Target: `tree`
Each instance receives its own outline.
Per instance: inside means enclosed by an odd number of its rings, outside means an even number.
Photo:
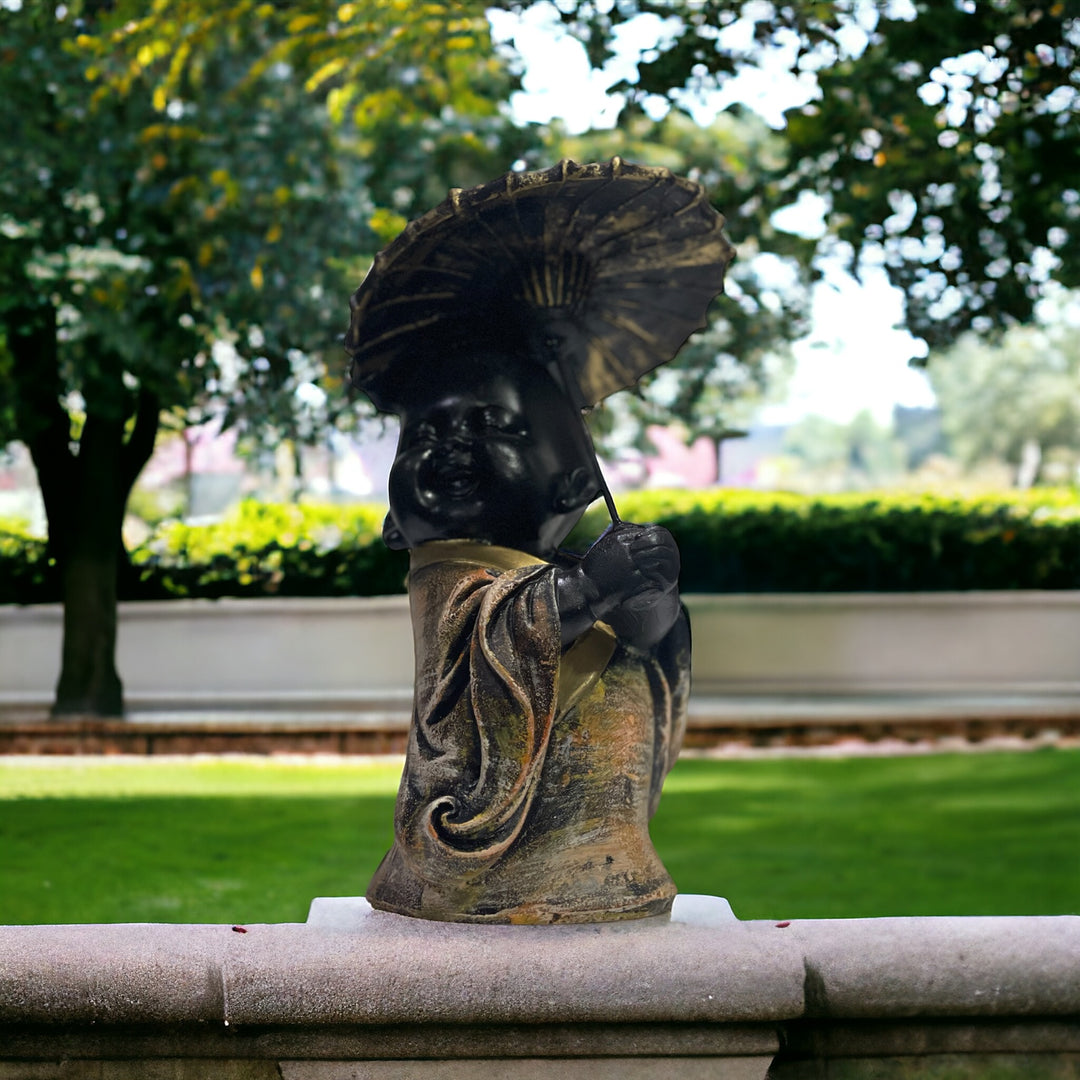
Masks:
[[[1005,461],[1016,470],[1019,486],[1029,486],[1039,475],[1042,464],[1055,456],[1070,462],[1073,479],[1080,459],[1080,294],[1062,292],[1041,303],[1036,323],[1009,328],[995,345],[982,342],[973,334],[964,335],[953,347],[932,359],[928,372],[941,409],[943,429],[957,458],[969,468],[990,460]]]
[[[269,5],[155,4],[150,14],[135,3],[63,5],[27,1],[0,8],[0,276],[0,378],[15,391],[0,416],[30,448],[41,485],[65,611],[63,658],[54,714],[117,715],[123,708],[121,681],[115,667],[116,602],[125,560],[120,531],[127,494],[153,447],[162,409],[199,412],[217,398],[231,423],[298,425],[296,389],[324,372],[345,324],[344,301],[376,249],[397,231],[426,183],[440,183],[468,161],[485,175],[504,147],[479,139],[446,110],[471,108],[481,95],[454,97],[477,71],[493,86],[501,69],[468,32],[485,23],[461,16],[458,35],[424,36],[435,28],[400,4],[344,5],[322,13],[324,37],[354,20],[380,48],[329,71],[319,49],[319,20],[297,25],[292,14]],[[440,74],[405,107],[384,78],[391,69],[401,85],[410,58]],[[394,154],[392,132],[399,140],[426,133],[408,163]],[[483,120],[495,130],[501,122],[495,101],[483,101]]]
[[[1074,162],[1080,152],[1080,93],[1076,57],[1080,41],[1080,19],[1065,17],[1063,4],[985,3],[926,7],[915,20],[881,19],[864,53],[820,73],[822,104],[790,114],[788,132],[794,157],[808,162],[810,186],[828,200],[830,231],[859,255],[878,250],[890,278],[906,295],[908,328],[933,346],[952,341],[961,331],[995,332],[1030,317],[1051,278],[1070,286],[1080,284],[1080,265],[1066,253],[1080,243],[1077,226],[1080,216]]]
[[[863,410],[848,423],[841,423],[814,415],[806,417],[785,432],[783,445],[785,452],[797,459],[814,477],[817,485],[824,483],[837,489],[864,488],[887,482],[903,471],[905,454],[903,446],[888,429],[882,427],[868,410]]]
[[[662,17],[666,32],[638,65],[637,81],[612,88],[628,94],[628,109],[659,94],[685,108],[688,94],[723,85],[743,67],[761,63],[766,53],[785,49],[791,71],[816,80],[820,98],[787,112],[788,159],[767,180],[765,198],[774,210],[810,191],[823,199],[827,229],[818,251],[846,255],[856,269],[863,258],[883,260],[891,281],[906,293],[908,329],[936,347],[969,328],[983,335],[1028,319],[1049,281],[1080,285],[1080,262],[1068,255],[1079,244],[1080,203],[1074,165],[1080,150],[1080,19],[1073,4],[1011,1],[949,3],[838,0],[792,5],[684,0],[580,0],[559,5],[565,25],[584,42],[593,64],[600,65],[611,53],[614,30],[642,13]]]
[[[813,244],[773,228],[761,180],[785,160],[782,142],[756,118],[726,115],[705,131],[678,114],[657,125],[636,105],[623,116],[619,130],[569,140],[555,128],[541,142],[532,131],[513,131],[491,103],[507,99],[512,88],[504,60],[492,53],[479,63],[469,50],[491,48],[482,6],[474,3],[409,6],[372,2],[329,8],[315,0],[290,6],[286,15],[288,34],[252,63],[252,74],[282,60],[312,73],[307,88],[326,94],[331,115],[363,127],[364,156],[379,161],[368,181],[377,200],[400,211],[385,222],[396,227],[441,200],[448,186],[466,186],[494,176],[491,147],[524,166],[547,166],[554,156],[599,161],[616,154],[650,164],[665,164],[704,183],[740,243],[740,259],[729,274],[729,299],[717,305],[707,338],[699,339],[655,380],[646,380],[639,398],[623,404],[641,432],[648,423],[678,418],[694,432],[722,438],[737,421],[745,403],[760,394],[785,366],[776,349],[804,331],[807,309],[806,282]],[[182,57],[184,43],[218,18],[196,0],[170,0],[161,7],[167,14],[131,31],[128,49],[154,47],[161,37]],[[434,115],[443,123],[442,144],[432,141]],[[394,24],[393,52],[387,50],[386,20]],[[443,55],[431,51],[432,40],[447,41]],[[356,85],[357,68],[363,68],[366,89]],[[462,101],[468,106],[468,124],[460,125]],[[452,150],[453,170],[440,168]],[[253,10],[275,16],[264,4]],[[600,414],[599,429],[611,414]]]
[[[674,360],[643,379],[629,394],[620,394],[593,416],[592,426],[605,443],[615,428],[644,450],[647,446],[646,428],[654,424],[680,423],[691,441],[703,435],[718,442],[741,432],[758,404],[782,385],[792,365],[787,345],[807,332],[809,307],[808,242],[775,229],[761,197],[760,177],[784,159],[783,141],[756,116],[725,113],[705,128],[674,111],[657,122],[638,110],[624,117],[618,128],[569,137],[555,127],[548,140],[556,155],[582,160],[603,160],[617,154],[647,165],[664,166],[701,184],[726,221],[725,230],[736,243],[737,256],[726,272],[725,293],[710,308],[707,328],[690,339]]]

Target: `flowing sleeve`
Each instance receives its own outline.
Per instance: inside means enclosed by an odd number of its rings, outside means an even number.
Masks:
[[[405,854],[415,853],[414,870],[423,877],[468,873],[493,864],[518,838],[530,809],[545,758],[558,702],[561,641],[552,565],[540,564],[501,572],[445,564],[427,568],[410,581],[417,631],[417,677],[409,763],[395,821],[396,835]]]
[[[650,819],[658,807],[664,778],[678,758],[686,728],[690,683],[691,639],[689,618],[683,605],[675,623],[664,638],[651,651],[647,659],[646,669],[651,688],[654,726],[654,748],[650,790],[649,813]]]

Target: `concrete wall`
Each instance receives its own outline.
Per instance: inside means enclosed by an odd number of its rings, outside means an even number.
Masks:
[[[699,909],[680,913],[680,897],[670,919],[578,927],[525,927],[437,924],[371,911],[360,901],[339,901],[345,912],[314,914],[307,924],[227,926],[136,925],[0,927],[0,1079],[122,1080],[203,1077],[338,1080],[364,1078],[632,1080],[657,1077],[796,1080],[803,1078],[977,1077],[993,1062],[1015,1070],[992,1075],[1058,1078],[1080,1076],[1080,918],[949,918],[744,922]]]
[[[694,689],[697,696],[769,697],[805,695],[1021,695],[1080,699],[1080,592],[688,596],[694,634]],[[121,605],[118,660],[130,708],[406,708],[412,681],[412,641],[405,597],[359,599],[182,601]],[[0,706],[48,704],[59,668],[61,612],[57,605],[26,608],[0,607]]]

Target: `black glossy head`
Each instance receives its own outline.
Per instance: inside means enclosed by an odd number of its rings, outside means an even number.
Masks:
[[[433,539],[472,539],[503,545],[543,557],[551,554],[599,492],[598,466],[580,415],[543,367],[491,351],[482,351],[427,368],[427,377],[410,388],[408,403],[400,408],[401,436],[389,480],[390,512],[383,535],[390,547],[411,548]]]

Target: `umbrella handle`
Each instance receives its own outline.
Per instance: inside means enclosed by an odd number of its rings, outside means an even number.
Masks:
[[[602,494],[613,525],[618,526],[621,522],[621,518],[619,514],[612,495],[605,479],[600,471],[598,462],[597,464],[597,470]]]
[[[587,424],[584,412],[580,412],[580,418],[589,444],[593,449],[594,462],[601,492],[603,497],[613,525],[619,525],[622,519],[619,514],[612,495],[597,461],[592,436]],[[575,385],[568,369],[565,355],[555,344],[554,352],[555,366],[561,378],[565,392],[569,394],[569,388]]]

